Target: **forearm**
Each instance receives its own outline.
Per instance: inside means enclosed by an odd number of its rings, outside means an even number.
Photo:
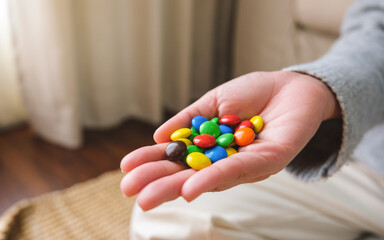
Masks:
[[[347,14],[342,30],[342,35],[327,54],[315,62],[291,67],[284,70],[300,72],[314,76],[327,84],[334,93],[340,105],[342,114],[342,136],[335,135],[334,137],[342,137],[342,141],[336,149],[330,148],[326,157],[316,161],[322,161],[324,165],[320,165],[315,169],[307,169],[310,171],[314,171],[309,178],[316,178],[328,176],[334,172],[345,162],[349,159],[357,145],[366,131],[384,119],[384,109],[382,105],[384,100],[384,2],[380,0],[363,0],[354,5]],[[304,160],[299,164],[295,163],[296,158],[289,169],[294,172]],[[338,127],[332,126],[334,130],[341,127],[340,122]],[[302,171],[303,176],[308,173]],[[292,168],[295,164],[298,165]]]

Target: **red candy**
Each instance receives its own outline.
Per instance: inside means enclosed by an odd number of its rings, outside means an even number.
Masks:
[[[234,137],[237,145],[241,146],[245,146],[250,144],[254,141],[255,135],[253,129],[246,127],[238,129],[234,134]]]
[[[253,124],[252,122],[248,120],[245,120],[241,122],[235,129],[235,131],[236,131],[241,128],[246,127],[253,129],[251,128],[253,128]]]
[[[221,117],[219,121],[221,125],[222,124],[233,126],[236,125],[241,121],[239,117],[235,115],[224,115],[226,116]]]
[[[211,135],[207,134],[202,134],[197,136],[193,139],[193,143],[197,146],[203,148],[209,148],[215,145],[216,143],[216,138]]]

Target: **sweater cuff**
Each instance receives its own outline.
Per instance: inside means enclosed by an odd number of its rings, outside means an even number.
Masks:
[[[314,136],[305,147],[290,163],[286,168],[288,172],[292,173],[299,178],[306,181],[317,180],[328,177],[337,171],[351,156],[357,143],[357,139],[352,137],[353,133],[350,129],[351,122],[346,113],[347,112],[343,96],[343,88],[340,84],[342,78],[346,78],[341,73],[340,69],[333,67],[320,59],[311,63],[293,66],[283,69],[283,71],[293,71],[313,76],[324,82],[334,93],[339,103],[342,113],[342,118],[326,120],[320,126]]]

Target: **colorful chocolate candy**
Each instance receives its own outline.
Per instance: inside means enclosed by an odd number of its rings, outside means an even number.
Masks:
[[[250,119],[250,120],[253,124],[255,133],[259,133],[263,126],[263,119],[259,116],[255,116]]]
[[[168,160],[173,161],[181,161],[186,154],[187,150],[187,148],[186,144],[182,141],[174,141],[170,143],[169,143],[166,148],[165,151],[165,156]]]
[[[209,158],[212,163],[213,163],[227,157],[227,153],[225,149],[223,147],[219,146],[214,146],[214,147],[207,149],[204,154]]]
[[[221,117],[219,121],[222,125],[223,124],[231,126],[234,126],[238,124],[241,120],[238,116],[234,115],[226,115],[222,117]]]
[[[245,146],[250,144],[254,141],[255,135],[253,129],[246,127],[238,129],[234,134],[234,137],[237,145],[241,146]]]
[[[217,145],[218,145],[225,148],[226,147],[230,145],[233,141],[234,139],[234,135],[231,133],[226,133],[221,135],[216,139]]]
[[[172,133],[171,138],[172,142],[168,144],[165,153],[166,159],[171,161],[182,162],[187,166],[196,170],[200,170],[218,161],[237,153],[237,148],[249,145],[256,139],[263,126],[263,119],[259,116],[255,116],[248,120],[241,120],[237,115],[225,115],[220,118],[216,117],[210,120],[202,116],[197,116],[192,119],[190,128],[181,128]]]
[[[210,159],[204,154],[199,152],[193,152],[188,155],[186,159],[187,165],[196,170],[200,170],[211,165],[212,163]]]
[[[236,131],[241,128],[245,127],[252,128],[254,127],[253,123],[249,120],[245,120],[241,122],[235,129],[235,131]]]
[[[203,123],[200,126],[199,130],[200,134],[206,134],[211,135],[216,138],[217,137],[220,135],[220,129],[216,122],[211,121],[207,121]]]
[[[191,135],[192,131],[191,129],[187,128],[183,128],[179,129],[172,134],[170,138],[172,139],[170,140],[176,141],[178,139],[183,138],[187,138]]]

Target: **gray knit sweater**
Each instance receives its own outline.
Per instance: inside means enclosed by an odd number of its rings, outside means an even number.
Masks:
[[[348,11],[343,23],[340,37],[325,56],[313,62],[290,67],[285,70],[302,72],[317,77],[326,83],[335,93],[342,109],[342,120],[330,120],[323,123],[313,139],[297,157],[286,168],[304,180],[310,180],[330,176],[349,160],[355,159],[364,163],[384,177],[384,0],[358,0]]]

